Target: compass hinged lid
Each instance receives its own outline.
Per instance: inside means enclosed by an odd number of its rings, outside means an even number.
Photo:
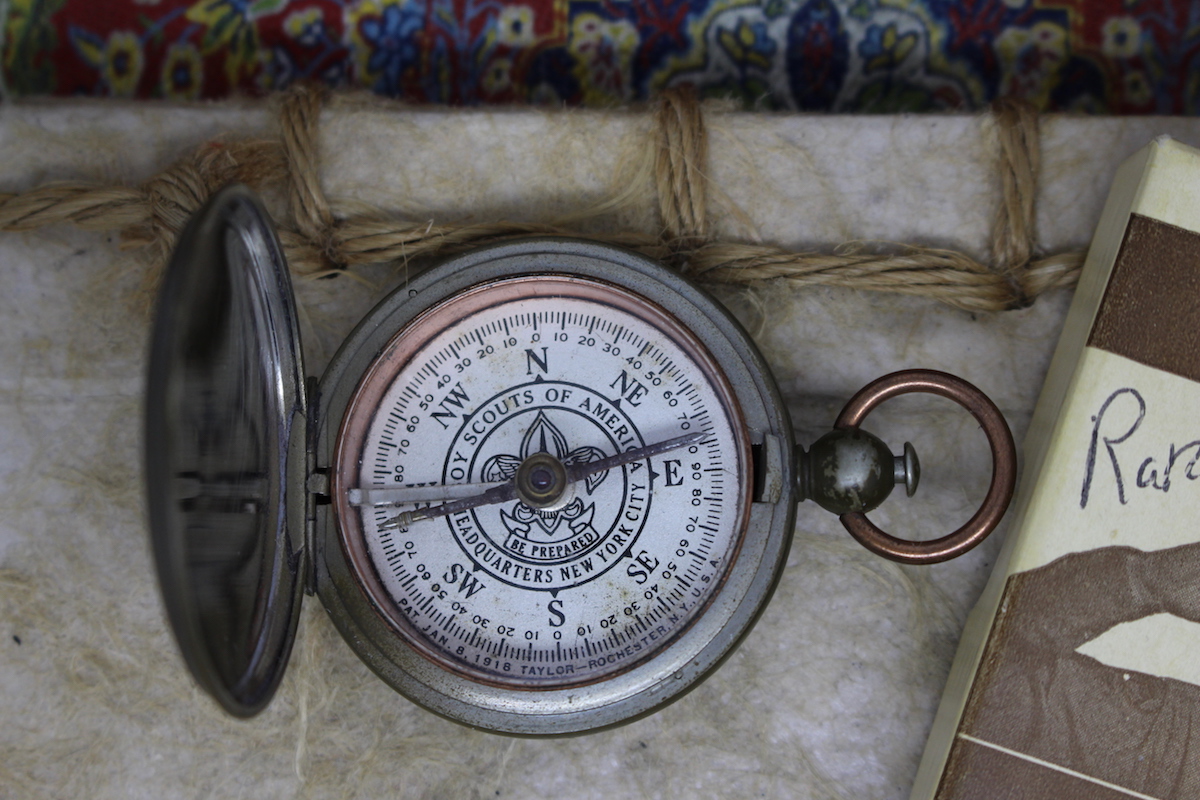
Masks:
[[[304,450],[289,445],[305,441],[305,403],[296,311],[282,251],[265,211],[249,189],[231,185],[217,194],[196,214],[181,235],[163,280],[152,337],[146,402],[145,463],[151,536],[164,603],[185,660],[199,684],[233,714],[246,717],[260,711],[275,693],[290,653],[303,592],[304,560],[303,497],[288,497],[288,490],[303,493]]]

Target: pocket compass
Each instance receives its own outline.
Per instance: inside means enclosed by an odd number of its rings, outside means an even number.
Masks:
[[[919,563],[951,558],[979,542],[999,521],[1014,487],[1015,453],[1007,426],[990,400],[958,378],[929,371],[898,373],[869,386],[847,405],[833,430],[806,451],[794,444],[789,417],[766,365],[746,334],[719,304],[679,275],[633,252],[581,240],[527,239],[486,247],[444,261],[389,295],[354,329],[319,381],[304,378],[296,313],[283,254],[265,212],[249,190],[234,186],[221,191],[194,217],[182,235],[164,279],[152,339],[146,411],[145,455],[151,537],[166,608],[185,661],[201,686],[232,714],[249,717],[269,703],[286,667],[304,593],[317,594],[349,646],[391,687],[428,709],[479,729],[522,734],[562,734],[611,726],[657,709],[694,686],[732,652],[764,608],[785,564],[797,502],[810,497],[837,513],[855,537],[883,556]],[[857,426],[876,403],[906,391],[928,391],[958,400],[981,422],[993,451],[993,481],[983,506],[966,526],[936,541],[906,543],[879,530],[865,516],[899,482],[915,490],[919,466],[910,445],[900,457]]]

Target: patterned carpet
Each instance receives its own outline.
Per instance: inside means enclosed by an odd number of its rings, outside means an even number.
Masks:
[[[980,109],[1000,95],[1026,99],[1042,110],[1121,114],[1196,114],[1200,99],[1200,3],[1165,0],[650,0],[527,0],[83,0],[7,0],[2,71],[10,93],[188,99],[270,92],[298,80],[316,80],[338,87],[359,87],[414,102],[456,104],[523,103],[607,106],[643,100],[666,86],[693,83],[706,96],[735,98],[750,108],[879,113]]]

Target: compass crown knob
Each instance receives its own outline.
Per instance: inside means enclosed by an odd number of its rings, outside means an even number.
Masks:
[[[903,455],[893,456],[887,445],[879,438],[857,427],[830,431],[815,442],[807,453],[799,451],[800,467],[798,471],[803,495],[827,510],[839,515],[852,512],[868,512],[878,507],[891,493],[897,483],[905,485],[908,497],[915,493],[920,475],[919,460],[911,443],[905,443]]]

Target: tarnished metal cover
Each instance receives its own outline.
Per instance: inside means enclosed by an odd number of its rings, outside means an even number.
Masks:
[[[184,659],[198,682],[232,714],[249,717],[264,708],[279,685],[292,645],[304,588],[303,497],[288,497],[288,490],[303,494],[305,404],[296,312],[283,255],[265,212],[250,190],[235,185],[222,190],[196,214],[180,238],[163,281],[152,338],[146,404],[145,465],[151,538],[164,602]]]

